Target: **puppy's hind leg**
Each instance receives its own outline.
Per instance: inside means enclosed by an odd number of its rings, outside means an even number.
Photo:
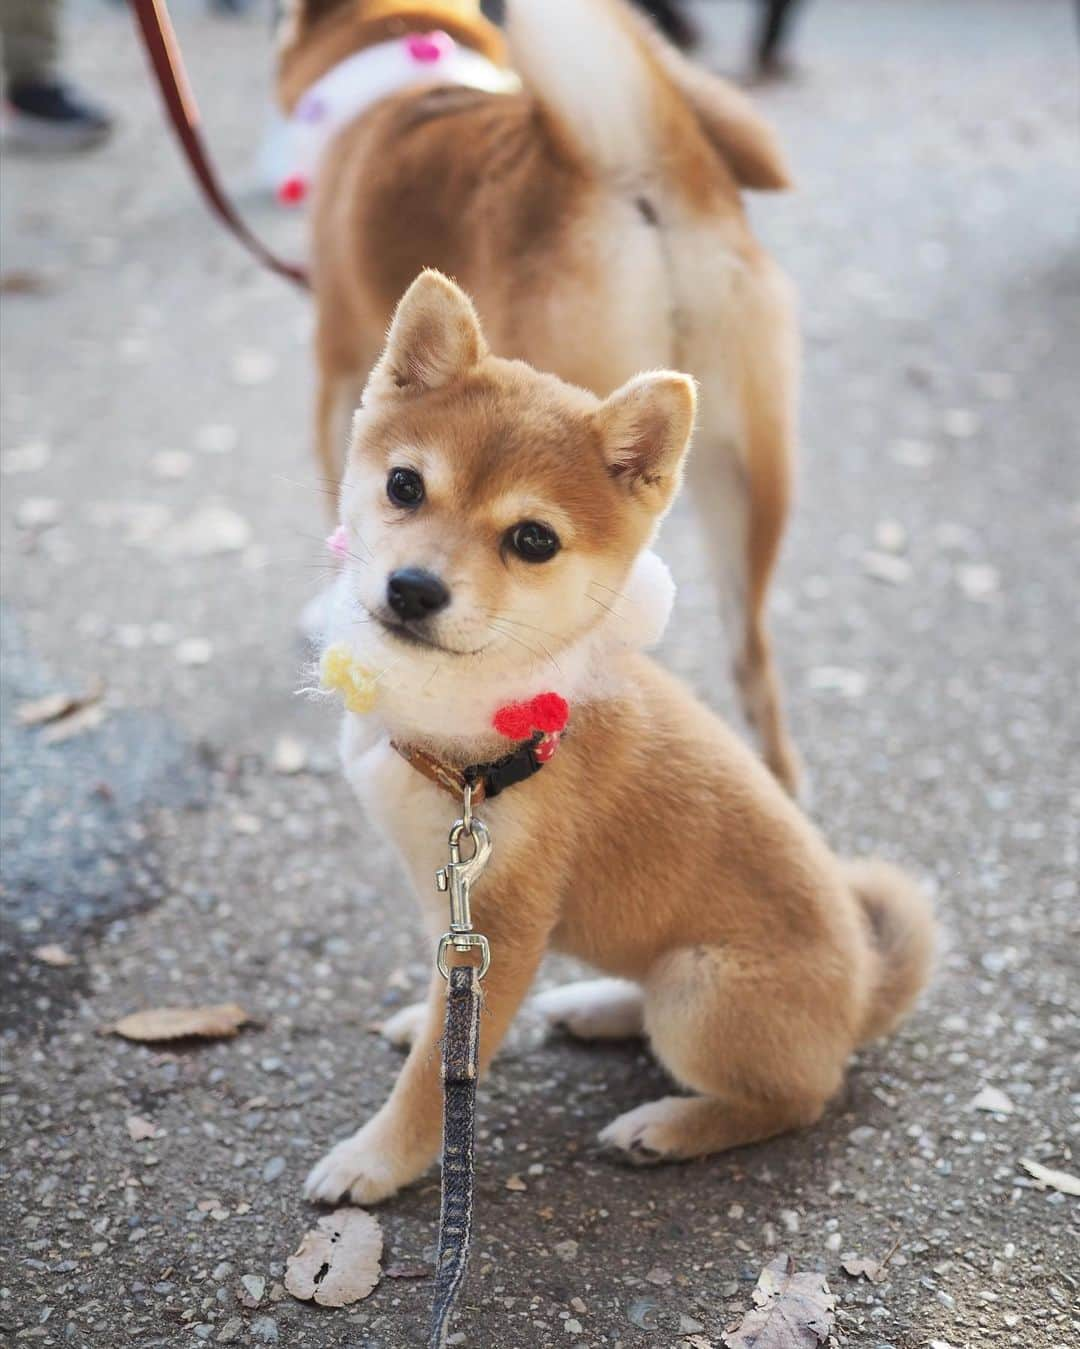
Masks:
[[[684,1160],[752,1143],[815,1122],[839,1085],[852,1034],[841,1016],[833,1026],[826,1017],[812,1020],[806,1005],[799,1005],[798,990],[807,980],[796,970],[787,978],[742,964],[730,952],[701,947],[681,949],[661,958],[646,980],[645,1031],[658,1058],[676,1079],[699,1095],[663,1097],[619,1116],[600,1133],[600,1141],[637,1165]]]
[[[631,1038],[641,1036],[644,1028],[644,996],[640,985],[620,979],[595,979],[581,981],[542,992],[533,999],[533,1006],[551,1026],[564,1029],[572,1035],[583,1040],[602,1040]]]

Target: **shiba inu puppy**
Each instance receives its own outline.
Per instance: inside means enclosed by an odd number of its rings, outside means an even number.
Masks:
[[[604,400],[526,365],[491,356],[470,300],[448,280],[429,271],[404,296],[355,418],[341,495],[343,558],[329,640],[374,681],[366,715],[347,713],[342,741],[346,775],[373,819],[396,843],[434,936],[446,927],[445,903],[432,884],[460,805],[439,786],[470,766],[505,763],[508,705],[514,762],[538,749],[541,716],[568,705],[569,723],[557,754],[477,807],[494,840],[492,859],[472,895],[474,923],[492,944],[481,1038],[482,1063],[492,1057],[548,949],[572,953],[609,977],[544,994],[539,1003],[548,1018],[589,1039],[642,1035],[685,1093],[644,1104],[608,1124],[600,1139],[636,1163],[687,1159],[814,1123],[839,1087],[853,1047],[894,1027],[927,979],[935,928],[927,901],[905,874],[879,861],[842,862],[761,763],[719,719],[633,645],[650,601],[634,589],[642,558],[679,485],[694,419],[695,393],[689,377],[666,371],[639,375]],[[411,1050],[387,1103],[360,1131],[335,1147],[308,1176],[308,1194],[323,1201],[377,1202],[423,1174],[438,1154],[441,1124],[439,1063],[446,985],[435,974],[427,1002],[394,1015],[384,1032]]]
[[[313,186],[311,251],[319,380],[315,433],[321,474],[337,482],[340,450],[357,396],[381,348],[395,302],[424,266],[454,276],[474,298],[492,348],[500,356],[522,359],[603,397],[642,369],[672,367],[690,371],[699,388],[697,449],[688,469],[730,640],[742,706],[771,769],[790,791],[797,785],[798,760],[786,730],[765,617],[766,598],[790,502],[798,343],[789,284],[750,232],[740,190],[786,188],[787,168],[772,133],[739,91],[691,64],[621,0],[509,0],[506,38],[517,91],[465,87],[446,59],[446,83],[438,83],[447,40],[495,66],[508,59],[501,34],[482,19],[476,0],[294,0],[280,51],[279,91],[283,109],[291,118],[334,118],[333,90],[376,46],[404,42],[420,61],[414,80],[366,105],[362,88],[341,106],[364,107],[326,145]]]

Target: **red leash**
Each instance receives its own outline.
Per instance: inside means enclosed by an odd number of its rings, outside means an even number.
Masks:
[[[130,0],[170,120],[190,166],[213,212],[253,255],[272,271],[305,288],[310,284],[306,270],[302,266],[281,260],[250,231],[229,200],[221,186],[207,152],[200,128],[201,118],[185,72],[179,46],[165,0]]]

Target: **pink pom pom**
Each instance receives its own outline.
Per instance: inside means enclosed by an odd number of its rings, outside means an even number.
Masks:
[[[280,182],[277,191],[277,195],[279,202],[285,205],[299,205],[306,198],[309,186],[307,180],[302,175],[293,175]]]
[[[326,546],[333,555],[340,560],[344,560],[349,551],[347,532],[344,525],[339,525],[326,539]]]
[[[405,39],[406,50],[414,61],[421,64],[436,63],[452,50],[455,41],[446,33],[438,30],[426,34],[416,33],[409,34]]]

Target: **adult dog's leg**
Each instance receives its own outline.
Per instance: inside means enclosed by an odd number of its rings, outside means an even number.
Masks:
[[[767,765],[791,794],[798,792],[799,760],[785,725],[780,684],[766,625],[767,596],[790,505],[798,354],[788,285],[773,264],[762,258],[732,301],[735,318],[726,343],[720,333],[694,341],[692,354],[703,371],[695,448],[688,461],[688,480],[711,558],[743,712],[755,734]]]
[[[322,367],[320,371],[316,398],[315,421],[315,452],[320,488],[325,495],[329,512],[335,523],[337,518],[337,490],[341,477],[352,415],[358,405],[364,378],[354,371],[344,372],[335,368]]]

